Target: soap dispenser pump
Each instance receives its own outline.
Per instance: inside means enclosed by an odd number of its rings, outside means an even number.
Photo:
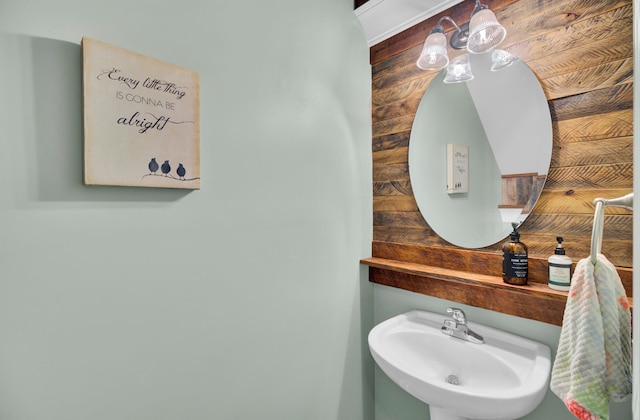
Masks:
[[[515,285],[526,285],[528,281],[528,249],[526,245],[520,241],[520,235],[517,229],[518,224],[512,223],[513,230],[510,235],[510,240],[502,246],[503,256],[503,282]]]
[[[556,237],[557,243],[554,253],[548,259],[548,285],[551,289],[563,291],[570,291],[570,286],[572,262],[570,257],[566,256],[566,252],[562,244],[564,239],[560,236]]]

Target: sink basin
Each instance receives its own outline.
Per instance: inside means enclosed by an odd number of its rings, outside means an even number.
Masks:
[[[449,420],[468,419],[510,420],[524,416],[534,410],[546,394],[551,367],[550,350],[548,346],[525,338],[471,322],[467,323],[470,329],[484,337],[484,344],[477,344],[444,334],[440,330],[447,316],[434,313],[416,310],[390,318],[374,327],[368,337],[371,354],[383,372],[399,386],[415,397],[430,405],[431,420],[445,419]]]

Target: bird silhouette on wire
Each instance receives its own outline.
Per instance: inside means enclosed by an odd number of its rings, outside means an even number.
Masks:
[[[159,166],[157,162],[156,163],[156,158],[152,158],[148,165],[148,167],[151,173],[155,174],[155,173],[159,168]]]
[[[184,178],[186,174],[186,170],[182,164],[180,162],[179,165],[176,171],[180,178]]]
[[[171,171],[171,167],[169,163],[169,160],[165,160],[161,167],[161,170],[164,175],[167,176],[167,174]]]

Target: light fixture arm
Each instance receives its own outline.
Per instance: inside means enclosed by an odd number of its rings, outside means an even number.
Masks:
[[[430,32],[430,34],[437,33],[445,34],[442,24],[446,21],[453,25],[455,29],[451,35],[449,44],[452,48],[457,49],[462,49],[466,48],[466,44],[468,37],[468,26],[466,23],[462,28],[458,26],[454,20],[448,16],[444,16],[439,19],[437,23],[434,27]]]
[[[461,31],[461,29],[452,18],[448,16],[443,16],[445,17],[440,18],[436,26],[442,28],[442,24],[444,21],[448,21],[449,22],[454,26],[457,31]]]
[[[480,0],[476,0],[476,3],[471,15],[472,16],[480,10],[489,9],[489,8],[487,5],[483,4],[480,3]]]

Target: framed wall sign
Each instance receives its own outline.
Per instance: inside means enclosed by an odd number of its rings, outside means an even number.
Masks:
[[[200,179],[199,74],[187,69],[85,37],[82,41],[83,59],[84,141],[84,184],[89,185],[100,185],[200,189]]]
[[[469,147],[465,145],[451,144],[447,144],[447,194],[469,193]]]

